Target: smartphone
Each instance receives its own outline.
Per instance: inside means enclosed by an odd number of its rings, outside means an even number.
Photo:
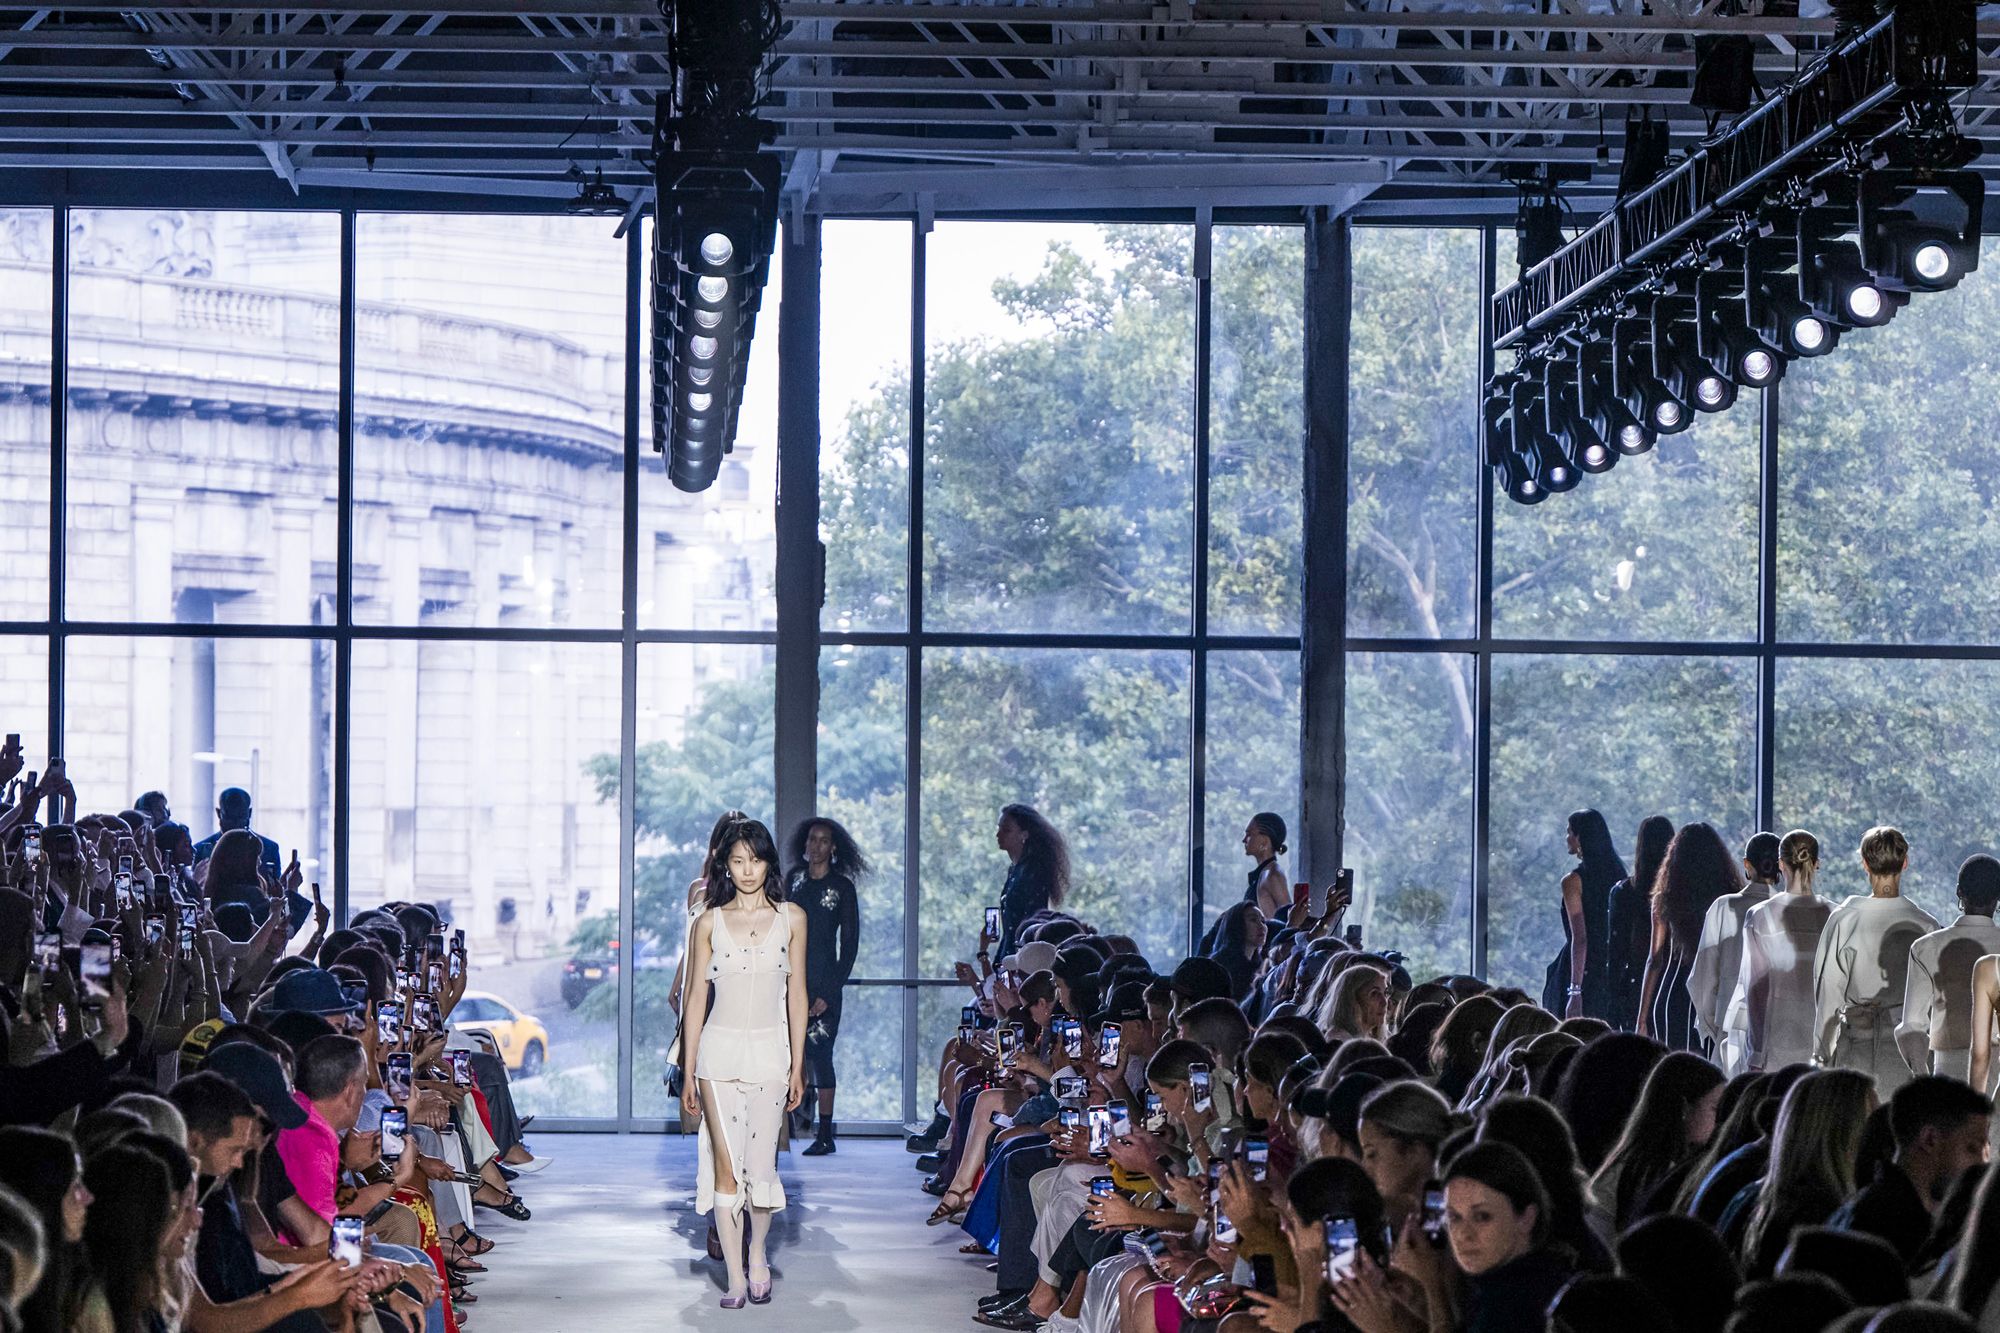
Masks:
[[[447,1056],[454,1086],[461,1087],[470,1087],[474,1082],[470,1062],[470,1053],[462,1050],[448,1052]]]
[[[1250,1255],[1250,1263],[1252,1274],[1252,1289],[1262,1294],[1275,1296],[1277,1292],[1277,1280],[1274,1257],[1269,1254],[1262,1253]]]
[[[1208,1065],[1195,1063],[1189,1065],[1189,1077],[1193,1109],[1199,1112],[1208,1112],[1212,1107],[1211,1071]]]
[[[974,1028],[962,1024],[958,1029],[958,1041],[962,1044],[970,1044],[973,1040]]]
[[[407,1111],[401,1108],[388,1108],[381,1113],[380,1131],[381,1135],[380,1151],[383,1161],[393,1163],[399,1160],[404,1150],[404,1141],[407,1134]]]
[[[1426,1187],[1421,1206],[1421,1226],[1426,1235],[1435,1243],[1443,1243],[1446,1238],[1447,1222],[1445,1191],[1441,1185],[1431,1184]]]
[[[991,939],[997,941],[1002,937],[1002,917],[1000,907],[987,907],[984,913],[984,933]]]
[[[961,1010],[961,1025],[976,1026],[981,1018],[977,1005],[964,1005]]]
[[[114,964],[121,959],[123,950],[122,937],[118,932],[114,931],[109,936],[109,947],[111,960]]]
[[[101,943],[85,942],[80,949],[79,973],[84,987],[83,1004],[89,1008],[100,1007],[109,994],[115,953],[115,935],[112,942]]]
[[[400,1105],[408,1102],[413,1091],[413,1075],[412,1056],[406,1052],[391,1054],[388,1064],[386,1089],[393,1101]]]
[[[1114,1178],[1110,1176],[1099,1176],[1091,1179],[1089,1183],[1089,1190],[1092,1197],[1112,1197],[1116,1192],[1116,1186]]]
[[[1107,1156],[1111,1133],[1111,1113],[1108,1107],[1100,1105],[1089,1107],[1086,1113],[1086,1120],[1089,1130],[1088,1152],[1097,1158]]]
[[[1089,1093],[1088,1081],[1081,1076],[1063,1075],[1054,1080],[1054,1094],[1059,1102],[1070,1103],[1081,1103],[1087,1100]]]
[[[23,835],[21,846],[24,859],[30,862],[38,861],[41,856],[42,833],[40,825],[29,825]]]
[[[1293,885],[1292,904],[1294,908],[1303,908],[1308,905],[1311,891],[1311,886],[1309,882],[1300,882]]]
[[[414,1011],[413,1026],[427,1032],[437,1032],[441,1026],[437,1002],[433,996],[419,993],[414,1000]]]
[[[1145,1116],[1144,1125],[1148,1132],[1161,1133],[1167,1125],[1162,1101],[1157,1093],[1149,1090],[1144,1095]]]
[[[130,856],[120,856],[114,882],[119,906],[122,910],[131,903],[134,893],[133,860]]]
[[[165,936],[165,917],[157,915],[150,915],[145,918],[144,927],[145,937],[149,946],[157,946]]]
[[[434,959],[441,958],[446,951],[444,931],[440,930],[429,934],[426,947],[428,956]]]
[[[444,988],[445,973],[443,962],[435,960],[426,965],[426,989],[434,995],[442,992]]]
[[[1337,872],[1332,891],[1335,896],[1344,896],[1351,903],[1354,890],[1355,878],[1355,871],[1351,868],[1343,867]]]
[[[1356,1272],[1359,1243],[1358,1227],[1353,1217],[1329,1217],[1324,1220],[1324,1231],[1327,1254],[1326,1263],[1326,1274],[1328,1282],[1339,1282],[1353,1278]]]
[[[333,1219],[329,1250],[331,1258],[344,1267],[358,1267],[362,1262],[362,1245],[365,1226],[363,1218],[338,1216]]]
[[[452,932],[452,947],[454,951],[462,954],[465,949],[465,931],[461,928],[455,928]]]
[[[1239,1233],[1218,1202],[1214,1207],[1214,1219],[1211,1229],[1212,1238],[1218,1243],[1225,1245],[1234,1245],[1240,1240]]]
[[[1073,1061],[1082,1059],[1084,1054],[1084,1030],[1081,1022],[1074,1020],[1067,1020],[1062,1029],[1063,1045],[1066,1057]]]
[[[1130,1136],[1132,1129],[1128,1103],[1123,1100],[1112,1100],[1107,1105],[1111,1115],[1111,1132],[1114,1137],[1123,1138]]]
[[[177,947],[177,956],[179,960],[184,962],[190,960],[194,957],[196,940],[193,928],[183,924],[178,932]]]
[[[163,911],[176,900],[172,890],[172,880],[169,875],[163,873],[152,876],[152,891],[155,906]]]
[[[1100,1030],[1098,1063],[1103,1068],[1116,1068],[1121,1062],[1121,1051],[1122,1029],[1118,1023],[1105,1023]]]
[[[1058,1111],[1057,1122],[1060,1129],[1067,1131],[1073,1131],[1083,1127],[1085,1117],[1084,1111],[1078,1108],[1065,1106]]]
[[[404,1011],[402,1004],[389,1000],[378,1007],[377,1014],[377,1042],[384,1045],[393,1045],[401,1041],[401,1031]]]
[[[1012,1128],[1014,1123],[1013,1118],[1000,1111],[995,1111],[990,1114],[990,1120],[994,1127],[1002,1130]]]
[[[465,972],[465,955],[462,947],[454,947],[449,956],[449,977],[451,981],[456,982],[463,979]]]
[[[998,1055],[1003,1066],[1011,1067],[1019,1041],[1019,1030],[1012,1024],[1007,1024],[998,1029]]]
[[[1350,949],[1360,951],[1363,946],[1363,935],[1361,926],[1357,923],[1347,926],[1343,932],[1344,941]]]
[[[1268,1178],[1269,1143],[1267,1138],[1258,1137],[1247,1139],[1244,1146],[1244,1159],[1249,1164],[1253,1181],[1262,1182]]]

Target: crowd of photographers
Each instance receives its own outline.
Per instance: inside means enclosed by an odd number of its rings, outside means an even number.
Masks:
[[[1195,957],[1154,965],[1132,942],[1062,912],[1061,856],[1052,892],[990,910],[959,1031],[940,1054],[937,1115],[909,1144],[937,1203],[929,1221],[963,1228],[962,1253],[992,1274],[974,1318],[985,1327],[1053,1333],[1540,1333],[1793,1333],[2000,1329],[2000,1187],[1986,1161],[1992,1103],[1959,1078],[1918,1076],[1881,1101],[1867,1073],[1799,1064],[1727,1078],[1711,1061],[1590,1017],[1560,1019],[1517,990],[1494,989],[1467,975],[1413,980],[1395,953],[1371,952],[1341,929],[1349,892],[1336,884],[1316,915],[1302,891],[1272,919],[1254,897],[1224,913]]]
[[[526,1149],[501,1058],[481,1034],[453,1030],[449,1019],[468,982],[464,939],[425,904],[390,903],[330,932],[330,911],[293,854],[281,866],[277,844],[252,831],[249,795],[229,788],[218,801],[219,834],[196,845],[158,792],[117,813],[81,813],[60,759],[26,775],[17,739],[9,737],[0,757],[0,1029],[0,1330],[34,1333],[230,1333],[376,1330],[447,1333],[471,1327],[472,1284],[491,1259],[490,1221],[530,1218],[510,1182],[545,1165]]]

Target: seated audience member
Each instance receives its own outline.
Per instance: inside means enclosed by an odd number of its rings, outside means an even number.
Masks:
[[[1993,1103],[1956,1078],[1926,1074],[1904,1085],[1888,1100],[1888,1118],[1894,1142],[1894,1160],[1877,1165],[1874,1177],[1829,1217],[1827,1226],[1875,1235],[1892,1245],[1906,1266],[1913,1263],[1931,1233],[1935,1216],[1961,1174],[1980,1167],[1986,1162]]]

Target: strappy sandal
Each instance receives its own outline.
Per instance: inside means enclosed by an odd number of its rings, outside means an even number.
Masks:
[[[940,1202],[926,1220],[926,1226],[936,1226],[952,1220],[954,1215],[961,1214],[965,1207],[965,1200],[955,1191],[947,1189],[940,1198]]]
[[[489,1253],[497,1243],[460,1224],[463,1234],[449,1238],[462,1249],[465,1254],[476,1258]]]
[[[474,1207],[499,1213],[514,1220],[525,1222],[530,1220],[532,1215],[530,1211],[517,1196],[510,1193],[503,1204],[495,1204],[483,1202],[475,1197],[473,1201]]]
[[[991,1252],[986,1246],[975,1241],[963,1244],[957,1249],[960,1254],[971,1256],[990,1256]]]

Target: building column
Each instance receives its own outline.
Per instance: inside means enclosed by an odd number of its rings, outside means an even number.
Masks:
[[[820,220],[811,216],[783,228],[780,256],[783,267],[779,311],[778,494],[776,512],[776,588],[778,645],[775,669],[775,833],[781,840],[816,808],[816,747],[818,700],[818,632],[822,601],[822,552],[819,540],[819,440]]]
[[[1312,884],[1316,906],[1341,867],[1344,850],[1344,720],[1347,554],[1348,372],[1351,230],[1348,220],[1314,208],[1307,223],[1305,362],[1306,446],[1304,462],[1304,557],[1302,645],[1301,828],[1299,874]]]

